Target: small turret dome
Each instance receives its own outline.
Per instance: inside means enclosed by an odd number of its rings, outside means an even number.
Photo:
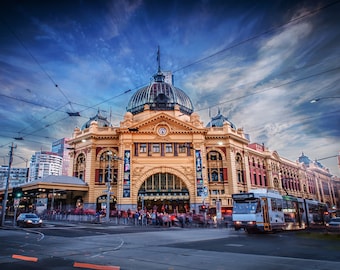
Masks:
[[[216,116],[211,118],[211,120],[207,125],[206,127],[223,127],[224,123],[226,123],[226,122],[230,124],[231,128],[236,129],[236,127],[227,117],[223,116],[220,112],[220,110],[218,110],[218,112]]]
[[[110,127],[113,125],[106,119],[108,118],[101,115],[99,109],[97,113],[94,117],[92,117],[85,123],[83,125],[81,129],[82,130],[89,128],[92,122],[95,121],[97,122],[98,127]]]

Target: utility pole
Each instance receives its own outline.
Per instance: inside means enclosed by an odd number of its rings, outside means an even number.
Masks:
[[[10,148],[10,153],[8,169],[8,173],[6,183],[5,191],[3,200],[2,204],[1,219],[1,226],[4,226],[5,224],[5,218],[7,206],[8,192],[9,187],[10,173],[12,163],[13,159],[13,149],[17,147],[13,145],[13,142]]]
[[[112,152],[108,152],[108,162],[109,160],[108,169],[108,173],[107,186],[107,190],[106,213],[106,221],[109,222],[110,220],[110,209],[111,191],[111,160]]]

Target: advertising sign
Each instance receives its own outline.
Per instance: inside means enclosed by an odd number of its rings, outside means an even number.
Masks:
[[[48,198],[38,198],[36,202],[36,210],[37,214],[42,214],[46,209],[47,211],[47,206]]]
[[[129,150],[125,150],[124,157],[124,168],[123,185],[123,197],[125,198],[130,197],[130,189],[131,185],[130,178],[130,152]]]
[[[195,150],[196,169],[196,180],[197,192],[197,196],[202,196],[204,195],[203,184],[202,165],[201,152],[200,150],[199,150]]]

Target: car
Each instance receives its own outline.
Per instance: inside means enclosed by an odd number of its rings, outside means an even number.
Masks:
[[[43,223],[42,219],[40,217],[33,213],[21,213],[17,218],[16,222],[17,226],[22,227],[41,227]]]
[[[329,231],[336,231],[340,232],[340,217],[334,217],[336,218],[331,218],[328,224],[326,224],[328,232]]]

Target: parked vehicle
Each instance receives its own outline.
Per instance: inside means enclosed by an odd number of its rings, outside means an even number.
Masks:
[[[21,213],[17,218],[16,222],[17,226],[22,227],[41,227],[43,223],[42,219],[40,217],[33,213]]]

